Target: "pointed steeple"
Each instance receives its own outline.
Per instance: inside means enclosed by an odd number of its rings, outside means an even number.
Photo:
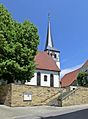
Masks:
[[[53,41],[52,37],[51,30],[50,18],[50,14],[48,14],[48,22],[47,35],[46,41],[45,50],[49,49],[50,47],[50,49],[54,47]]]
[[[53,59],[54,59],[56,63],[60,70],[60,51],[58,49],[54,48],[54,46],[52,36],[51,29],[50,18],[50,14],[48,14],[48,22],[47,35],[46,41],[45,50],[43,51],[45,51],[49,54],[47,55],[51,55]]]

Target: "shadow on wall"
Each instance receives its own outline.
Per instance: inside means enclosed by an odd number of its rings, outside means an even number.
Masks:
[[[10,97],[11,97],[10,95],[8,99],[8,96],[10,92],[11,87],[8,83],[8,85],[0,85],[0,104],[4,105],[3,104],[9,105],[7,104],[7,100],[10,101]]]

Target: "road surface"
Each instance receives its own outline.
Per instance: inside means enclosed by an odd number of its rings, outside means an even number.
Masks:
[[[54,116],[43,118],[40,119],[88,119],[88,109],[86,109],[84,110],[78,111],[67,114],[57,115],[59,116]],[[26,119],[27,119],[27,118],[26,117]]]
[[[75,118],[80,119],[88,119],[88,104],[84,105],[80,105],[65,107],[60,107],[46,106],[42,106],[26,107],[9,107],[2,105],[0,105],[0,119],[77,119]]]

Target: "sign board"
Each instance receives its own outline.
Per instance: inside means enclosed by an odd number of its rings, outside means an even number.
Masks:
[[[23,100],[26,101],[32,101],[32,93],[23,93]]]

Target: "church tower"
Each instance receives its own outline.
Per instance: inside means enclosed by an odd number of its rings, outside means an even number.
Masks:
[[[50,18],[50,14],[48,14],[48,22],[47,35],[45,48],[44,52],[45,50],[48,54],[49,55],[53,56],[52,57],[55,61],[59,69],[60,69],[60,51],[54,48],[54,45],[52,37],[51,28]]]

